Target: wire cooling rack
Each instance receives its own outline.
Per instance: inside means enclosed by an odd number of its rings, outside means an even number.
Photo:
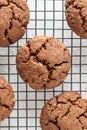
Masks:
[[[64,0],[27,0],[30,10],[30,23],[27,27],[26,33],[25,33],[24,37],[15,44],[11,46],[2,48],[0,48],[0,75],[3,75],[13,87],[15,94],[16,99],[17,99],[14,110],[9,118],[0,123],[0,130],[41,130],[39,120],[40,114],[42,107],[47,100],[52,97],[64,91],[76,91],[81,93],[84,98],[86,98],[87,96],[87,40],[84,40],[80,38],[71,31],[67,24],[66,19],[65,21],[64,4]],[[72,56],[72,62],[71,69],[64,83],[60,86],[54,89],[52,89],[45,91],[34,91],[23,82],[17,73],[16,68],[15,60],[18,49],[19,48],[29,39],[37,35],[44,35],[53,36],[60,39],[62,41],[63,41],[70,51]]]

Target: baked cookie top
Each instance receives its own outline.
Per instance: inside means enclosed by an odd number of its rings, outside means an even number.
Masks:
[[[2,77],[0,75],[0,122],[9,116],[12,111],[14,107],[15,101],[14,93],[12,88],[8,82]]]
[[[53,88],[59,85],[64,82],[64,78],[65,79],[70,68],[70,63],[71,59],[69,51],[62,42],[52,37],[44,36],[37,36],[29,41],[23,46],[19,49],[17,56],[16,61],[17,70],[22,79],[26,82],[29,83],[30,87],[31,87],[34,89],[48,89]]]
[[[41,123],[42,130],[86,130],[87,128],[87,101],[83,99],[82,98],[80,94],[75,92],[65,92],[61,94],[60,95],[53,98],[48,101],[44,106],[41,113],[40,123]]]
[[[65,5],[66,9],[65,11],[66,17],[66,21],[67,19],[68,24],[73,31],[78,35],[83,38],[87,38],[87,0],[66,0]]]
[[[25,1],[23,0],[0,0],[0,47],[10,45],[16,42],[17,41],[24,35],[26,26],[28,24],[29,20],[29,10],[27,5]]]

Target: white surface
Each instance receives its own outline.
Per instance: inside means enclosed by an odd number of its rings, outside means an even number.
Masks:
[[[34,34],[41,35],[47,35],[56,37],[63,41],[69,49],[72,55],[72,65],[71,70],[68,75],[63,85],[54,89],[53,93],[53,89],[45,91],[47,92],[42,91],[38,91],[36,92],[26,85],[20,78],[17,74],[15,62],[15,58],[17,51],[17,43],[9,47],[4,48],[0,48],[0,75],[3,75],[11,84],[12,85],[15,92],[16,99],[17,99],[15,107],[9,119],[4,120],[0,125],[0,130],[41,130],[39,122],[39,120],[41,109],[45,102],[44,100],[47,100],[55,95],[59,94],[63,91],[71,91],[71,90],[80,92],[81,89],[81,93],[84,98],[87,98],[87,40],[83,40],[79,38],[76,34],[72,33],[67,24],[65,20],[64,11],[62,14],[63,9],[62,8],[62,3],[64,8],[64,5],[62,1],[62,0],[37,0],[37,12],[35,12],[35,0],[27,0],[31,13],[30,12],[31,18],[29,26],[28,24],[27,35],[25,32],[25,34],[23,38],[18,42],[18,46],[21,46],[25,43],[27,39],[34,37],[36,35]],[[53,1],[55,2],[55,8],[53,8]],[[46,1],[46,6],[44,7],[44,1]],[[55,18],[53,23],[53,15],[55,15],[54,18]],[[45,10],[46,11],[44,14],[44,8]],[[55,11],[53,14],[53,10]],[[27,38],[26,40],[26,34]],[[63,18],[64,15],[64,20]],[[35,19],[36,16],[36,21]],[[72,36],[72,41],[71,39]],[[9,58],[9,63],[8,61]]]

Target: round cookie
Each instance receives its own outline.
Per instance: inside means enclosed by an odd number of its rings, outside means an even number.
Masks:
[[[26,26],[28,24],[29,20],[29,10],[27,5],[25,1],[23,0],[0,0],[0,47],[7,46],[12,44],[16,42],[23,36],[25,32]]]
[[[0,75],[0,122],[6,118],[10,115],[14,107],[15,103],[14,93],[12,88],[8,82],[2,77]]]
[[[65,5],[66,9],[65,11],[66,17],[66,21],[67,19],[68,24],[73,31],[78,35],[83,38],[87,38],[87,0],[66,0]]]
[[[42,36],[37,36],[29,41],[23,46],[19,49],[16,59],[16,64],[17,70],[22,79],[27,83],[29,83],[30,87],[37,90],[46,89],[50,89],[55,87],[59,85],[64,82],[64,78],[65,79],[70,68],[70,63],[71,59],[69,51],[62,42],[52,37]]]
[[[63,93],[58,96],[54,97],[47,102],[44,106],[41,113],[40,121],[42,129],[43,130],[86,130],[87,128],[87,101],[83,100],[80,94],[75,92],[65,92]]]

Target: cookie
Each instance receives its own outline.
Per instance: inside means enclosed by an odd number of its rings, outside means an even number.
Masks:
[[[28,24],[29,20],[29,10],[27,5],[25,1],[23,0],[0,0],[0,47],[7,46],[12,44],[16,42],[23,36],[25,32],[26,26]]]
[[[82,99],[81,95],[79,93],[73,92],[65,92],[63,93],[58,96],[54,97],[47,102],[44,106],[41,113],[40,121],[42,129],[43,130],[86,130],[87,128],[87,100],[85,103],[85,99]]]
[[[37,90],[46,89],[54,88],[55,87],[59,85],[64,82],[64,78],[65,79],[70,68],[70,63],[71,59],[69,51],[62,42],[52,37],[44,36],[37,36],[29,41],[23,46],[19,49],[17,56],[16,61],[17,70],[22,79],[27,83],[29,83],[30,87]]]
[[[68,24],[73,31],[78,35],[83,38],[87,38],[87,0],[66,0],[65,5],[66,9],[65,11],[66,17],[66,21],[67,19]]]
[[[2,77],[0,75],[0,122],[6,118],[10,115],[14,107],[15,102],[14,93],[12,88],[8,82]]]

